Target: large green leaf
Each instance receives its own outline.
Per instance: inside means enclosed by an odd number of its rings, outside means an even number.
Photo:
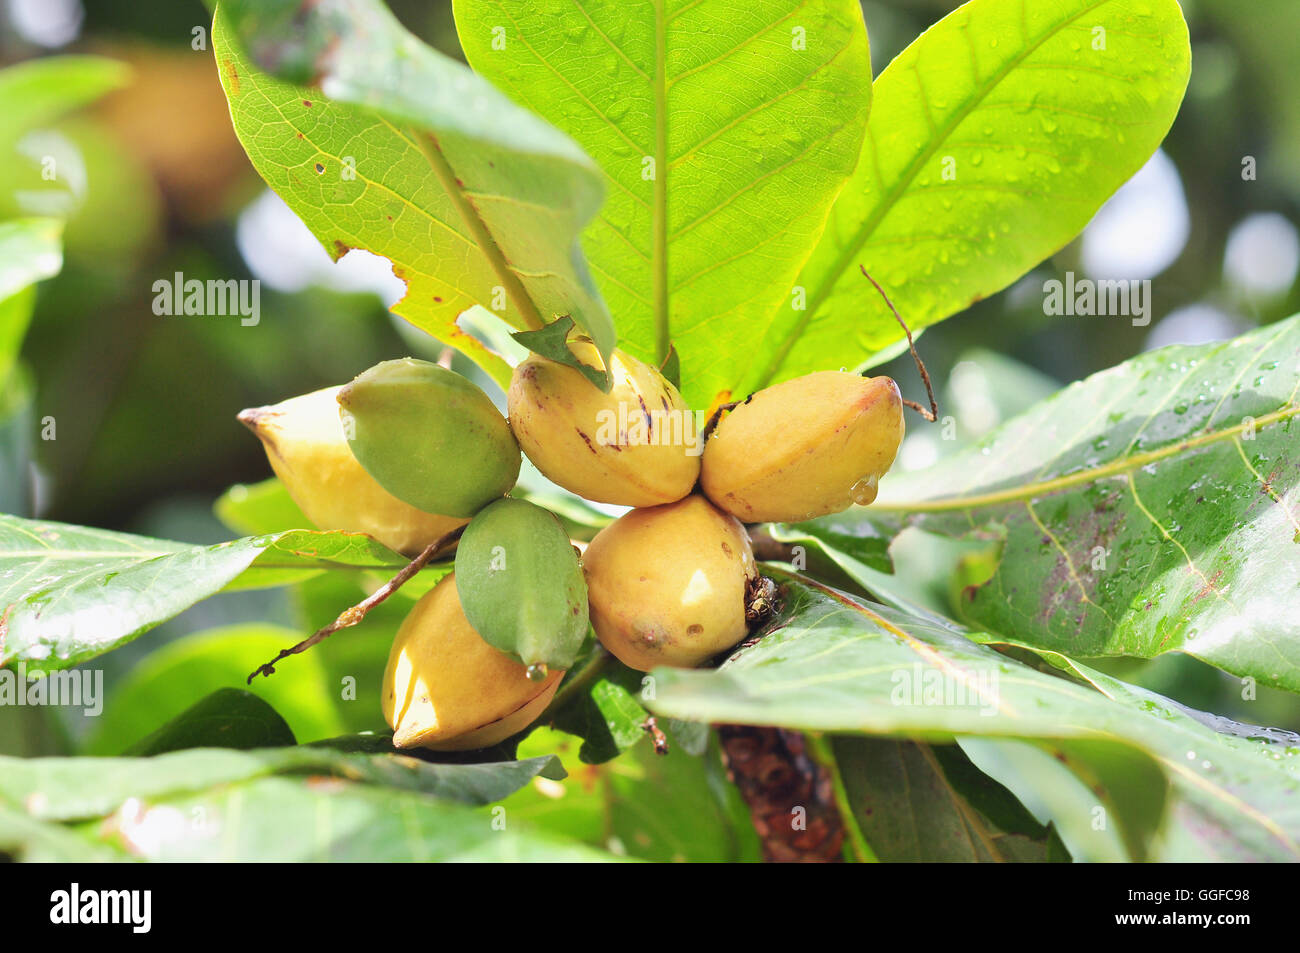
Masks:
[[[233,584],[243,587],[278,585],[307,578],[326,569],[369,569],[394,571],[408,560],[360,534],[295,531],[241,539],[211,546],[185,544],[84,527],[0,515],[0,667],[22,661],[32,669],[51,670],[65,668],[119,646],[201,600]]]
[[[496,803],[542,772],[560,777],[554,757],[490,764],[437,764],[402,755],[351,754],[322,747],[289,747],[244,751],[214,749],[182,751],[149,758],[88,758],[0,759],[0,848],[24,859],[95,860],[111,859],[284,861],[289,860],[602,860],[609,856],[550,835],[536,833],[515,822],[508,812],[476,810],[466,806]]]
[[[64,822],[108,815],[129,798],[151,801],[274,775],[323,776],[423,793],[475,805],[485,805],[504,798],[539,774],[558,775],[553,756],[486,764],[439,764],[392,752],[388,744],[389,754],[349,753],[324,746],[278,747],[242,751],[220,748],[184,750],[143,758],[0,758],[0,802],[21,808],[37,820]]]
[[[1158,859],[1195,852],[1261,860],[1300,859],[1300,747],[1295,736],[1217,720],[1213,728],[1162,697],[1088,675],[1102,691],[1037,670],[970,640],[960,628],[862,602],[819,585],[789,577],[783,589],[784,607],[759,641],[713,671],[656,670],[657,697],[647,705],[656,712],[681,718],[945,741],[970,737],[1034,741],[1090,788],[1089,804],[1110,818],[1105,828],[1060,832],[1077,859],[1115,857],[1117,843],[1124,857]]]
[[[265,777],[145,805],[133,814],[124,809],[104,820],[85,823],[78,828],[92,844],[120,846],[142,859],[170,862],[238,861],[243,862],[586,862],[614,860],[612,855],[511,823],[507,813],[503,830],[496,815],[414,793],[388,790],[368,785]]]
[[[1189,79],[1190,55],[1187,31],[1177,0],[971,0],[931,28],[896,58],[878,79],[866,143],[856,171],[832,209],[824,235],[796,282],[807,289],[806,311],[784,310],[774,347],[762,357],[758,384],[833,366],[877,359],[903,336],[889,309],[857,270],[861,264],[882,284],[913,330],[935,323],[1002,289],[1075,236],[1110,195],[1144,164],[1170,128]]]
[[[906,479],[884,481],[881,499],[871,507],[800,528],[814,535],[853,540],[853,524],[866,520],[878,528],[911,525],[934,533],[1002,541],[1000,561],[989,581],[968,587],[961,613],[976,627],[1079,657],[1117,655],[1148,657],[1177,650],[1272,686],[1300,692],[1300,456],[1297,442],[1300,384],[1300,315],[1225,343],[1173,347],[1150,352],[1068,387],[973,445]]]
[[[454,0],[458,31],[469,63],[515,98],[568,132],[600,163],[609,184],[607,204],[582,239],[599,284],[617,316],[621,340],[633,354],[663,363],[670,339],[679,355],[687,399],[704,406],[719,392],[735,389],[783,301],[788,308],[797,271],[821,232],[828,207],[856,162],[871,97],[867,38],[857,0],[757,0],[742,4],[692,0],[545,0],[523,4],[502,0]]]
[[[295,0],[230,0],[219,7],[213,30],[214,49],[237,135],[258,170],[336,259],[354,247],[388,257],[408,291],[392,310],[441,340],[461,350],[505,384],[510,368],[455,325],[457,315],[475,304],[498,308],[501,317],[519,329],[538,328],[560,314],[571,315],[607,354],[615,340],[612,320],[590,280],[576,238],[600,207],[602,188],[597,167],[571,139],[510,101],[462,65],[430,49],[404,29],[378,0],[328,0],[304,6]]]

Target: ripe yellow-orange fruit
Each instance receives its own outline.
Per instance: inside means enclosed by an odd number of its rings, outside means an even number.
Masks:
[[[896,383],[889,377],[864,378],[845,372],[817,372],[761,390],[722,419],[707,442],[703,457],[701,487],[712,502],[745,522],[796,522],[846,510],[852,503],[868,504],[875,499],[878,480],[891,467],[904,434],[903,407]]]
[[[628,666],[645,672],[656,666],[693,667],[744,639],[747,634],[746,613],[747,584],[758,575],[749,538],[741,524],[697,494],[677,502],[628,512],[596,535],[583,555],[592,624],[602,644]]]
[[[551,481],[589,500],[626,506],[648,506],[675,501],[690,493],[700,474],[701,435],[695,417],[677,391],[657,369],[615,349],[610,361],[614,383],[609,393],[604,393],[575,369],[533,354],[515,368],[508,394],[508,419],[525,454]],[[570,347],[583,362],[598,366],[600,359],[593,345],[580,341]]]
[[[564,671],[551,671],[540,681],[530,680],[524,665],[486,643],[468,622],[461,608],[453,572],[420,599],[401,625],[391,649],[382,686],[382,710],[394,733],[393,744],[397,747],[422,747],[434,750],[467,750],[493,745],[526,728],[543,712],[559,685]]]
[[[396,498],[371,477],[355,458],[346,439],[336,398],[342,387],[331,387],[281,402],[277,405],[246,410],[237,416],[261,441],[273,470],[306,517],[319,529],[366,533],[384,545],[404,554],[416,553],[469,520],[424,512]]]

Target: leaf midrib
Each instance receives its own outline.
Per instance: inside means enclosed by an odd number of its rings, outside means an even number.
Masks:
[[[901,512],[941,512],[972,509],[1005,503],[1020,502],[1113,476],[1121,475],[1181,453],[1227,440],[1252,427],[1257,431],[1300,414],[1300,405],[1287,405],[1279,410],[1229,428],[1203,433],[1151,451],[1120,458],[1100,466],[1088,468],[1048,480],[1038,481],[988,493],[917,501],[887,501],[874,503],[870,509],[878,511]]]
[[[864,221],[828,271],[825,277],[810,296],[802,316],[787,335],[756,385],[756,389],[767,386],[781,369],[794,345],[817,313],[870,235],[894,206],[924,166],[938,151],[941,145],[974,110],[1011,72],[1052,37],[1082,17],[1113,0],[1098,0],[1054,26],[1034,40],[975,90],[903,172],[897,183]]]
[[[526,330],[538,330],[545,324],[540,312],[519,276],[505,258],[490,229],[470,199],[433,133],[409,129],[407,136],[427,162],[454,206],[460,214],[475,243],[520,311]]]
[[[655,101],[654,186],[653,205],[652,264],[656,363],[661,365],[667,360],[671,344],[671,332],[668,308],[669,295],[668,278],[667,187],[668,172],[667,147],[667,78],[666,74],[667,24],[665,13],[665,0],[654,0],[656,59],[653,87]]]

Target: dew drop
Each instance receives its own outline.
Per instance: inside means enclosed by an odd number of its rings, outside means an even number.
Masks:
[[[879,474],[871,474],[857,481],[851,489],[852,500],[859,505],[869,505],[877,498]]]

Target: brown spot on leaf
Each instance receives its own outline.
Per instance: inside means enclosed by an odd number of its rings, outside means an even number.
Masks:
[[[1192,602],[1197,602],[1219,590],[1221,581],[1224,574],[1223,570],[1218,570],[1207,582],[1194,598]]]
[[[333,243],[336,259],[342,258],[345,255],[351,250],[351,247],[336,238]]]
[[[224,64],[230,93],[232,97],[237,97],[240,93],[240,77],[233,61],[228,59]]]
[[[310,108],[312,105],[311,101],[309,100],[304,99],[302,102],[304,106],[305,107]]]

